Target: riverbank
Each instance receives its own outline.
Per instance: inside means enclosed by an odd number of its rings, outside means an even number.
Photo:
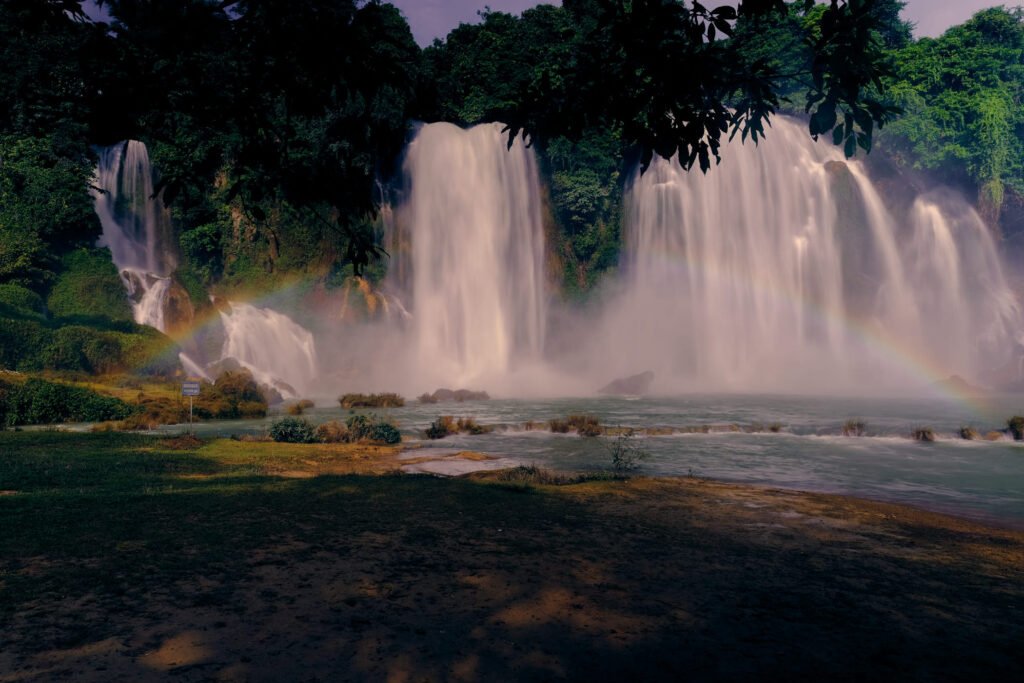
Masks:
[[[172,672],[177,680],[740,680],[978,680],[1012,680],[1024,665],[1024,534],[910,508],[849,498],[677,478],[581,481],[494,472],[449,478],[397,474],[419,457],[475,457],[454,452],[428,455],[381,447],[249,443],[223,439],[202,443],[119,434],[0,434],[0,618],[0,681],[159,679]]]

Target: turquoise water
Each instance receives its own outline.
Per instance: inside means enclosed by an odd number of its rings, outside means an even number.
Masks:
[[[460,435],[437,441],[422,440],[423,448],[470,449],[500,457],[508,464],[532,463],[559,469],[590,470],[610,467],[611,458],[606,439],[520,430],[526,420],[541,422],[579,412],[597,416],[605,426],[685,428],[711,424],[713,433],[634,437],[634,443],[649,453],[640,470],[642,474],[703,477],[795,489],[848,494],[911,505],[1024,528],[1024,441],[963,441],[956,436],[960,426],[973,425],[981,434],[1004,427],[1007,416],[1024,413],[1024,396],[994,397],[980,407],[944,400],[770,396],[698,395],[670,398],[597,398],[542,400],[504,400],[428,405],[413,403],[404,408],[373,411],[396,420],[408,441],[419,441],[426,426],[439,415],[473,416],[482,424],[501,425],[494,433],[478,436]],[[223,435],[264,432],[279,414],[263,420],[201,424],[196,427],[197,434]],[[869,437],[841,437],[843,421],[857,417],[867,422]],[[306,417],[315,422],[344,418],[350,412],[333,407],[308,410]],[[757,424],[782,424],[782,433],[725,432],[731,424],[742,428]],[[934,428],[938,441],[918,444],[908,437],[917,426]]]

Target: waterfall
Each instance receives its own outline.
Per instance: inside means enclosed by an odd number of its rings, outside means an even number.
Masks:
[[[544,270],[544,240],[538,172],[533,154],[519,139],[509,150],[501,124],[487,124],[464,130],[448,123],[423,125],[408,149],[404,167],[409,194],[401,211],[411,239],[410,254],[396,256],[395,272],[411,271],[409,300],[411,312],[411,355],[421,375],[440,385],[465,385],[488,378],[506,378],[539,360],[544,346],[547,300]]]
[[[312,390],[318,371],[318,363],[314,338],[310,332],[286,316],[273,310],[240,303],[230,303],[230,311],[220,313],[226,335],[221,360],[233,359],[252,372],[257,382],[275,388],[288,398],[296,398],[307,395]]]
[[[627,188],[624,294],[612,311],[603,331],[613,342],[605,347],[609,362],[626,372],[652,368],[673,380],[665,389],[794,390],[832,390],[907,380],[895,369],[920,379],[940,373],[978,380],[1008,360],[1022,322],[1019,307],[1005,279],[991,234],[976,213],[949,191],[917,198],[904,221],[894,219],[860,163],[847,163],[833,146],[812,142],[801,124],[778,116],[767,141],[758,146],[729,143],[721,164],[706,175],[684,171],[675,160],[656,159],[645,174],[636,174]]]
[[[132,302],[135,321],[165,331],[163,302],[170,285],[169,276],[176,267],[169,214],[159,199],[154,197],[153,173],[146,146],[142,142],[131,140],[100,149],[95,184],[99,191],[94,192],[95,209],[103,228],[98,245],[109,248]]]

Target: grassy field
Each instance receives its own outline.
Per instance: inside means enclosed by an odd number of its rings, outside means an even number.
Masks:
[[[285,680],[1017,680],[1024,663],[1024,535],[893,505],[692,480],[582,481],[556,485],[494,473],[451,479],[399,474],[398,448],[345,445],[291,445],[220,440],[207,443],[122,434],[5,433],[0,439],[0,681],[82,680]]]

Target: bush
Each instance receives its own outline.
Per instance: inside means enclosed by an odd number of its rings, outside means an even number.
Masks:
[[[373,424],[370,428],[368,436],[369,440],[391,445],[401,443],[401,433],[394,425],[381,421]]]
[[[303,414],[309,408],[315,407],[315,403],[312,401],[307,399],[303,399],[289,406],[287,409],[288,415],[298,416]]]
[[[62,270],[48,297],[48,308],[55,317],[93,317],[129,321],[133,320],[131,305],[122,282],[108,250],[96,250],[78,249],[66,255],[62,260]]]
[[[101,395],[89,389],[51,382],[32,378],[20,384],[0,380],[0,425],[7,427],[23,425],[52,424],[71,422],[102,422],[126,419],[136,412],[136,408],[117,398]]]
[[[635,442],[635,438],[631,432],[624,432],[613,440],[604,444],[611,454],[612,468],[618,474],[626,474],[639,468],[642,461],[649,457],[649,453]]]
[[[1016,441],[1024,440],[1024,416],[1012,416],[1007,422],[1007,426],[1008,430]]]
[[[453,434],[458,433],[458,428],[452,416],[440,416],[426,429],[426,436],[430,439],[441,439]]]
[[[195,400],[195,412],[201,419],[228,419],[259,418],[267,416],[268,402],[248,369],[223,371],[213,384],[203,381],[200,394]]]
[[[860,419],[849,419],[842,425],[842,435],[848,437],[861,437],[867,435],[867,426],[866,422]]]
[[[324,443],[343,443],[349,441],[349,433],[346,425],[338,421],[334,420],[318,425],[315,434],[317,440]]]
[[[35,317],[41,316],[45,311],[45,304],[39,295],[23,286],[11,283],[0,284],[0,312],[4,307],[17,314],[22,314]]]
[[[396,393],[367,394],[351,393],[340,396],[338,400],[342,408],[348,409],[353,408],[361,408],[372,407],[376,408],[385,407],[403,407],[405,403],[404,399]]]
[[[425,393],[418,397],[418,401],[422,404],[434,404],[438,403],[438,399],[431,394]]]
[[[913,440],[921,442],[933,442],[937,439],[933,429],[929,427],[919,427],[921,428],[916,428],[912,431],[911,436]]]
[[[316,434],[314,426],[306,420],[301,418],[286,417],[274,422],[270,429],[270,436],[275,442],[294,443],[312,443],[316,441]]]
[[[346,422],[346,427],[349,437],[349,441],[355,442],[369,437],[372,426],[371,418],[365,415],[357,414],[349,416]]]

